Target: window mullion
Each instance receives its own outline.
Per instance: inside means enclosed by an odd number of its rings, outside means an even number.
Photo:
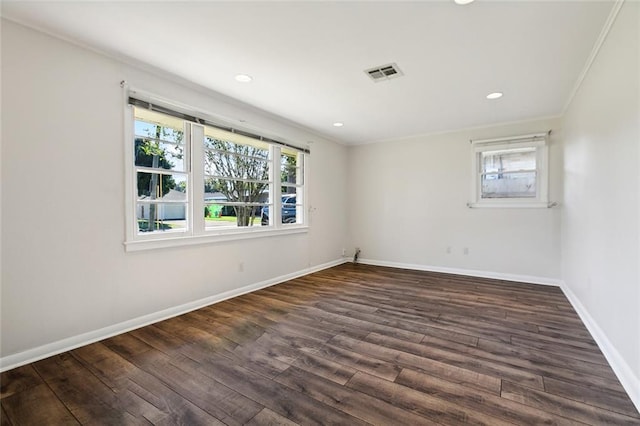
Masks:
[[[304,187],[299,185],[303,184],[305,175],[304,170],[304,166],[305,156],[303,153],[299,152],[296,159],[297,170],[296,175],[296,207],[297,223],[307,223],[306,212],[304,211],[304,207],[306,204]]]
[[[125,162],[126,166],[125,204],[126,213],[125,217],[126,221],[126,240],[130,241],[134,240],[138,230],[136,210],[137,208],[136,200],[137,196],[136,189],[137,176],[135,164],[134,151],[135,142],[134,139],[134,108],[128,104],[125,108]]]
[[[190,171],[190,187],[189,191],[191,210],[190,218],[194,235],[202,235],[205,231],[205,224],[204,211],[205,207],[204,194],[204,127],[190,122],[191,131],[190,134],[189,147],[191,152]]]
[[[270,193],[270,205],[269,225],[273,226],[278,228],[282,226],[282,216],[281,173],[281,169],[280,165],[281,159],[281,147],[274,145],[270,145],[270,151],[271,165],[269,175],[269,179],[272,183]]]

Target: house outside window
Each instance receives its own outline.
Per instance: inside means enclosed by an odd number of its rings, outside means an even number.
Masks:
[[[548,153],[547,132],[538,134],[527,135],[504,138],[472,141],[472,200],[469,207],[548,207]]]
[[[126,160],[127,164],[127,236],[125,244],[128,251],[141,249],[200,243],[211,241],[258,237],[284,233],[305,232],[307,227],[306,206],[305,164],[308,160],[309,151],[304,149],[235,129],[223,127],[206,119],[130,97],[127,112]]]

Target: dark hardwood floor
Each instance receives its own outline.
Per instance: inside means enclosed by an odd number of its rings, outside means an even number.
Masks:
[[[228,425],[361,424],[396,425],[441,424],[518,424],[640,424],[640,416],[581,321],[558,288],[360,265],[347,264],[236,298],[3,373],[1,377],[1,425],[90,424]]]

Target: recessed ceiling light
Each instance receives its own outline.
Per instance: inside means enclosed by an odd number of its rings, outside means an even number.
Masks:
[[[486,97],[487,99],[492,100],[498,99],[502,97],[503,95],[503,93],[501,92],[495,92],[488,94]]]
[[[235,80],[239,82],[248,83],[246,82],[250,82],[254,79],[252,77],[246,74],[239,74],[235,76]]]
[[[340,122],[334,122],[333,125],[335,127],[340,127],[344,126],[344,123]]]
[[[454,0],[455,3],[459,5],[466,5],[471,3],[475,0]]]

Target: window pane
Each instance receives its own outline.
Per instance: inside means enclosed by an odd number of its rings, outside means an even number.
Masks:
[[[266,208],[267,214],[267,222],[264,226],[268,225],[268,206],[246,205],[237,205],[233,206],[220,204],[206,204],[204,213],[205,217],[205,226],[208,230],[220,228],[255,227],[263,226],[261,219],[262,210]]]
[[[184,146],[181,144],[168,143],[150,139],[136,138],[134,146],[135,152],[135,166],[169,169],[167,170],[185,171],[184,152]]]
[[[135,108],[135,142],[134,147],[135,165],[140,166],[185,171],[184,128],[184,121],[174,117],[140,108]]]
[[[269,151],[258,146],[240,144],[208,137],[205,137],[204,168],[205,175],[225,177],[233,179],[241,179],[267,181],[269,177]]]
[[[512,171],[520,171],[525,170],[529,171],[536,170],[536,147],[524,148],[482,152],[481,159],[481,167],[482,173],[496,173]]]
[[[260,159],[253,157],[243,157],[224,152],[214,151],[205,151],[204,164],[204,175],[226,177],[238,179],[255,180],[268,181],[269,175],[269,161],[265,159]]]
[[[222,179],[206,178],[204,185],[204,200],[207,207],[204,212],[207,228],[225,226],[231,227],[242,226],[260,226],[260,219],[262,207],[268,203],[269,199],[268,183],[261,183]],[[228,203],[247,203],[247,205],[228,205]]]
[[[302,215],[298,214],[301,206],[296,204],[297,202],[297,197],[295,193],[291,194],[282,194],[282,223],[288,224],[301,223]]]
[[[186,175],[180,174],[163,174],[157,173],[137,172],[137,190],[138,200],[152,200],[175,201],[187,201],[187,179]]]
[[[280,166],[281,170],[281,181],[284,185],[285,183],[292,184],[300,184],[302,183],[301,179],[302,175],[299,168],[298,161],[298,156],[296,153],[292,154],[282,153],[281,156]],[[300,182],[297,180],[300,179]]]
[[[536,198],[536,171],[530,172],[494,173],[482,175],[482,198]]]
[[[186,216],[186,203],[174,203],[170,204],[150,203],[138,203],[136,207],[136,214],[139,234],[155,232],[185,232],[187,227]]]
[[[142,108],[134,107],[135,126],[134,130],[137,137],[148,137],[158,139],[169,142],[178,143],[183,143],[184,120],[179,118]]]

